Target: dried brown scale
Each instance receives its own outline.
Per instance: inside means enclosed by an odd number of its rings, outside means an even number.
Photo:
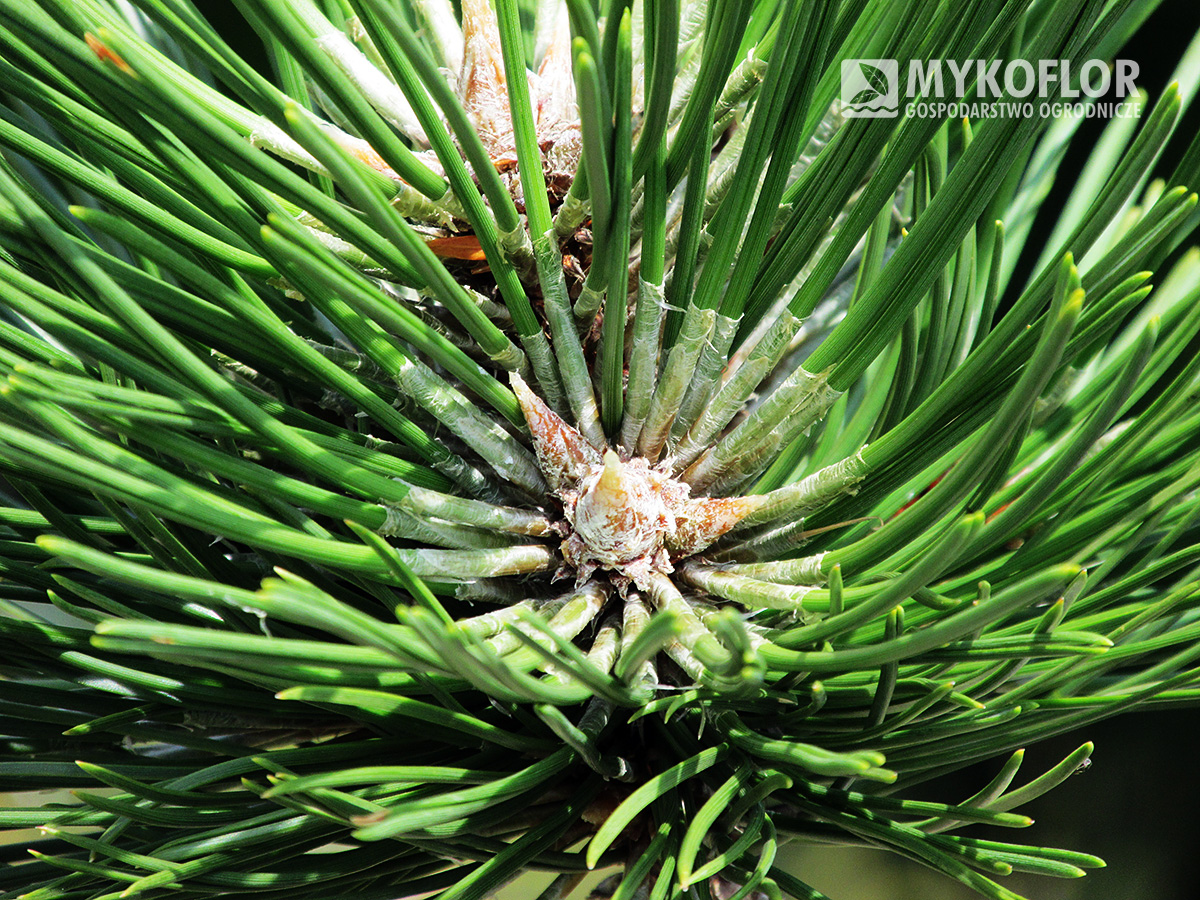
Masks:
[[[519,208],[523,207],[522,189],[517,172],[518,162],[496,14],[488,0],[465,0],[462,5],[464,45],[463,66],[458,78],[459,97],[493,163],[512,194]],[[582,146],[580,126],[576,112],[574,82],[571,76],[570,32],[565,13],[556,24],[554,35],[537,73],[527,72],[529,90],[534,100],[539,147],[543,155],[543,173],[552,196],[559,202],[569,188],[579,161]]]
[[[573,427],[552,411],[515,372],[510,378],[533,438],[540,469],[563,508],[567,534],[561,545],[563,564],[554,577],[563,579],[574,573],[578,587],[602,571],[624,596],[631,583],[646,591],[656,575],[672,573],[678,561],[697,555],[765,502],[763,497],[690,498],[690,487],[639,456],[623,458],[613,448],[595,448]]]

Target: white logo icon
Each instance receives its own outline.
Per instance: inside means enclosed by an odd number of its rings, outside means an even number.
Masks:
[[[848,118],[889,118],[897,116],[899,107],[898,98],[898,67],[895,59],[848,59],[841,62],[841,86],[840,97],[843,114]]]

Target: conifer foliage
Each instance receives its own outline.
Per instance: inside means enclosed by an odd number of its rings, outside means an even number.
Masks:
[[[1193,42],[1165,93],[1118,100],[1080,173],[1059,168],[1085,117],[852,117],[838,99],[844,60],[1113,60],[1156,3],[1126,0],[234,0],[243,23],[207,21],[194,0],[0,0],[0,791],[0,828],[42,827],[38,838],[5,848],[0,897],[45,900],[226,897],[483,900],[529,869],[557,875],[540,900],[566,898],[593,868],[615,872],[602,893],[617,900],[822,898],[779,862],[786,841],[865,843],[921,862],[996,900],[1013,870],[1074,878],[1102,862],[1087,853],[976,837],[971,826],[1030,826],[1018,809],[1087,763],[1087,744],[1048,772],[1019,772],[1023,746],[1137,706],[1200,701],[1200,353],[1200,251],[1194,250],[1200,139],[1176,128],[1200,81],[1200,40]],[[996,778],[957,804],[922,800],[921,783],[985,759]],[[241,57],[226,40],[240,29],[261,39],[266,63]]]

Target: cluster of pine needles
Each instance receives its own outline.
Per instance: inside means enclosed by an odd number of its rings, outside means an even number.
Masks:
[[[1193,41],[1162,97],[1125,96],[1052,210],[1045,201],[1087,118],[851,118],[837,102],[843,60],[1112,60],[1158,3],[1129,0],[461,0],[234,0],[245,23],[214,27],[190,0],[0,0],[0,791],[0,828],[42,831],[1,848],[0,899],[87,900],[230,897],[269,900],[483,900],[527,870],[557,875],[540,900],[566,898],[589,870],[611,868],[613,900],[821,899],[777,854],[786,841],[872,845],[921,862],[995,900],[1016,899],[1002,877],[1017,870],[1071,878],[1102,862],[1088,853],[973,837],[970,826],[1027,827],[1019,808],[1087,764],[1086,745],[1047,772],[1018,776],[1023,746],[1133,708],[1200,701],[1200,252],[1187,244],[1199,220],[1200,137],[1176,131],[1200,84],[1200,40]],[[922,782],[991,759],[997,775],[958,804],[914,799]],[[602,484],[637,514],[638,541],[583,521]],[[245,60],[226,42],[240,28],[262,40],[264,61]]]

